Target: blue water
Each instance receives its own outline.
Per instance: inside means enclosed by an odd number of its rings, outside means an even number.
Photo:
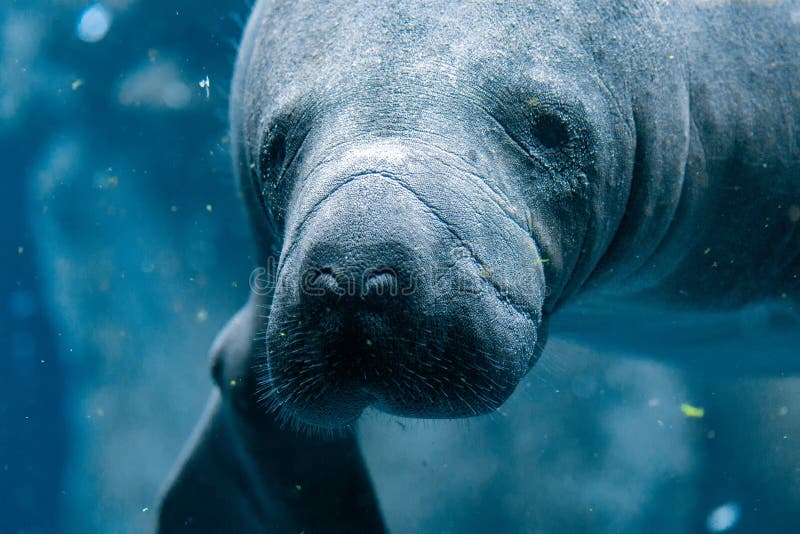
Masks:
[[[0,203],[0,345],[0,533],[149,532],[153,527],[159,489],[196,421],[211,387],[206,354],[216,332],[248,297],[248,275],[257,264],[232,176],[226,125],[227,88],[245,7],[241,2],[131,0],[102,3],[19,0],[0,3]],[[368,412],[359,429],[387,522],[394,532],[800,532],[800,381],[791,378],[690,376],[644,357],[604,353],[555,338],[541,362],[501,411],[491,417],[459,422],[417,422]],[[703,408],[703,417],[687,417],[684,404]]]

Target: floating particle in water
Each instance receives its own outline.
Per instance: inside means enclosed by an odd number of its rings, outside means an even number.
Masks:
[[[205,208],[208,213],[209,211],[209,213],[213,212],[213,206],[211,204],[207,204]]]
[[[210,80],[209,76],[207,76],[199,82],[199,86],[204,89],[205,89],[206,97],[208,100],[210,97]]]
[[[704,408],[700,407],[697,407],[687,403],[683,403],[680,408],[682,412],[686,417],[695,418],[702,418],[704,415]]]
[[[196,320],[201,323],[202,323],[208,320],[208,315],[209,317],[208,311],[204,309],[202,309],[197,312],[196,316]]]
[[[795,205],[791,205],[789,208],[788,213],[790,221],[794,223],[800,221],[800,206]]]
[[[17,248],[17,252],[20,256],[21,255],[23,254],[25,249],[24,248],[23,246],[18,246]]]
[[[73,91],[77,91],[78,89],[84,85],[84,80],[82,79],[77,79],[71,83],[71,88]]]
[[[714,533],[727,531],[734,527],[738,522],[740,518],[741,512],[740,506],[734,502],[728,502],[716,508],[710,512],[707,518],[706,523],[707,530]]]
[[[82,13],[79,18],[76,30],[78,38],[85,42],[92,43],[99,42],[105,37],[109,30],[112,22],[112,16],[110,11],[101,3],[94,3],[87,7]]]
[[[154,63],[146,63],[124,76],[118,90],[118,100],[122,106],[145,106],[158,109],[165,109],[179,110],[184,109],[191,104],[192,96],[192,90],[182,79],[180,69],[176,63],[168,61],[158,61]]]

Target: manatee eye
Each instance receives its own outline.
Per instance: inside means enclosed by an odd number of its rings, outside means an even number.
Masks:
[[[267,181],[273,181],[280,173],[283,166],[286,153],[286,141],[284,136],[278,133],[269,136],[267,144],[262,154],[260,165],[260,171],[262,180]]]
[[[540,142],[545,148],[552,149],[558,148],[567,144],[570,139],[570,133],[564,121],[558,116],[549,114],[545,114],[538,118],[532,127],[532,133]]]

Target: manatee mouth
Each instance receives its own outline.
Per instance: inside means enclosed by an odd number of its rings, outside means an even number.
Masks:
[[[284,314],[282,319],[269,325],[267,334],[269,353],[260,380],[265,401],[285,419],[301,426],[331,429],[349,425],[370,405],[388,413],[405,416],[429,418],[453,418],[479,415],[493,411],[507,399],[525,370],[513,362],[530,359],[535,329],[531,321],[516,314],[516,339],[529,341],[502,348],[488,346],[496,336],[458,321],[459,310],[454,309],[447,315],[416,314],[417,319],[354,309],[347,302],[335,307],[325,307],[310,313],[306,309]],[[508,317],[500,321],[507,325]],[[482,333],[486,339],[477,338]]]

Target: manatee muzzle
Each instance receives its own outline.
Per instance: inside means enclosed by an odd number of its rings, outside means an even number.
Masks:
[[[399,178],[383,173],[363,173],[340,181],[297,224],[281,261],[266,333],[267,356],[259,384],[269,405],[291,421],[317,428],[338,428],[356,419],[368,404],[388,412],[416,417],[454,417],[475,415],[494,410],[508,397],[531,360],[536,338],[538,310],[520,310],[490,281],[466,245],[436,211]]]

